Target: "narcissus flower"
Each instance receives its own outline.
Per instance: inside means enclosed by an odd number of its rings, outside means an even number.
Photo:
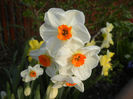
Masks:
[[[114,43],[112,39],[112,34],[110,33],[114,27],[112,24],[107,22],[106,25],[106,27],[101,29],[101,32],[104,34],[102,34],[104,38],[103,42],[101,46],[101,48],[109,48],[111,43],[112,46]]]
[[[59,65],[61,69],[59,71],[60,74],[65,75],[69,74],[70,75],[74,75],[78,77],[79,79],[84,80],[85,80],[90,77],[92,69],[96,67],[98,65],[99,59],[98,55],[97,54],[99,53],[100,49],[98,46],[93,46],[83,47],[82,43],[76,41],[69,45],[72,45],[68,47],[67,46],[60,49],[58,53],[56,55],[55,60]],[[79,47],[74,47],[74,46],[78,46]]]
[[[34,67],[28,66],[28,69],[25,70],[21,72],[21,77],[23,77],[22,81],[23,80],[25,82],[29,82],[36,79],[37,78],[41,75],[43,74],[43,69],[39,67],[41,66],[38,64],[37,63]]]
[[[85,22],[85,18],[84,14],[80,11],[76,10],[71,10],[65,11],[59,8],[52,8],[48,10],[45,14],[45,22],[40,28],[40,34],[43,40],[45,40],[47,44],[48,49],[52,52],[56,52],[56,50],[61,49],[59,48],[63,46],[64,44],[65,46],[66,41],[67,41],[73,38],[73,37],[77,37],[78,38],[85,43],[86,41],[87,43],[90,39],[90,35],[87,29],[84,24]]]
[[[76,77],[72,76],[60,75],[55,75],[55,76],[51,78],[52,82],[54,83],[53,88],[61,88],[62,86],[69,87],[74,87],[79,90],[79,91],[84,92],[84,85],[80,79]]]
[[[100,63],[103,68],[102,69],[102,75],[107,76],[108,76],[109,69],[110,71],[112,68],[111,63],[110,63],[112,56],[113,58],[114,53],[113,52],[109,52],[109,49],[107,52],[107,55],[101,55],[100,58]]]
[[[38,61],[39,63],[40,64],[44,67],[46,67],[46,70],[45,71],[48,75],[49,76],[51,77],[55,75],[58,69],[58,67],[56,63],[55,64],[54,59],[50,54],[44,42],[41,47],[38,49],[30,52],[29,55],[34,59]]]
[[[45,42],[43,41],[38,42],[40,41],[33,39],[32,39],[29,41],[29,46],[30,46],[28,55],[28,57],[29,55],[28,59],[30,63],[32,59],[31,55],[30,57],[29,54],[32,50],[34,50],[41,48],[39,47]]]

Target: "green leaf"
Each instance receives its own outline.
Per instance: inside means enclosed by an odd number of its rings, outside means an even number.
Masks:
[[[18,66],[18,70],[21,71],[22,71],[23,67],[25,64],[27,59],[26,58],[28,54],[29,50],[29,44],[28,46],[29,40],[25,43],[25,47],[23,56],[22,56],[20,65]]]
[[[61,89],[60,87],[57,97],[57,99],[62,99],[62,96],[65,89],[63,86]]]
[[[23,16],[28,17],[32,17],[33,13],[30,9],[27,9],[23,12]]]
[[[41,99],[40,94],[40,85],[37,86],[39,87],[37,87],[34,95],[34,99]]]
[[[6,86],[7,84],[7,92],[6,90],[7,94],[7,99],[11,99],[11,93],[10,84],[7,82]]]
[[[18,99],[24,99],[23,87],[20,86],[17,91]]]
[[[19,51],[15,51],[13,58],[13,63],[15,64],[18,52]]]
[[[13,93],[12,92],[11,97],[10,99],[15,99],[15,97]]]

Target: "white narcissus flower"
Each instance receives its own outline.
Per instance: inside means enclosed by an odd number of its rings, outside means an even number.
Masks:
[[[52,82],[54,83],[53,88],[61,88],[62,86],[69,87],[74,87],[79,90],[79,91],[84,92],[84,85],[80,79],[76,77],[72,76],[61,75],[59,74],[60,75],[55,75],[55,76],[51,78]]]
[[[58,70],[58,67],[56,63],[55,63],[53,58],[50,54],[44,42],[41,47],[38,49],[30,52],[29,55],[34,59],[40,62],[38,63],[40,64],[44,67],[46,67],[45,73],[46,71],[47,75],[51,77],[55,75]]]
[[[29,82],[36,79],[37,78],[41,75],[43,74],[43,69],[39,67],[41,66],[38,64],[37,63],[34,67],[28,66],[28,69],[25,70],[21,72],[21,77],[24,79],[21,79],[25,82]]]
[[[106,25],[106,27],[102,28],[101,31],[103,34],[102,34],[104,38],[103,42],[101,46],[101,48],[109,48],[111,43],[113,46],[114,43],[112,39],[112,34],[110,33],[114,27],[113,24],[107,22]]]
[[[80,44],[80,43],[76,41],[69,45],[72,45],[68,47],[65,47],[61,48],[57,54],[56,55],[55,60],[59,65],[61,69],[59,71],[60,74],[65,75],[74,75],[78,77],[79,79],[84,80],[88,79],[90,76],[93,68],[95,68],[98,64],[99,60],[99,56],[97,54],[99,53],[100,49],[98,46],[93,46],[83,47],[82,43],[80,46],[80,48],[77,48],[73,47]]]
[[[90,39],[90,35],[87,29],[84,24],[85,22],[85,17],[83,13],[83,12],[76,10],[72,10],[64,11],[63,9],[57,8],[52,8],[48,10],[45,14],[45,19],[44,17],[45,22],[40,28],[40,34],[43,40],[46,41],[48,49],[54,54],[56,54],[56,50],[57,52],[61,47],[65,45],[67,41],[68,41],[74,37],[76,37],[78,38],[85,43],[89,41]]]

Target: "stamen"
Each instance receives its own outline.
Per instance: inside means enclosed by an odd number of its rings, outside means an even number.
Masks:
[[[84,64],[86,57],[86,56],[80,53],[76,53],[78,54],[73,55],[72,59],[72,63],[75,67],[79,67]]]
[[[72,83],[74,84],[66,82],[66,86],[70,86],[68,87],[73,86],[77,85],[75,84],[77,83]]]
[[[72,29],[71,25],[69,28],[67,25],[62,25],[58,27],[58,33],[57,38],[61,40],[66,40],[71,38],[72,36],[71,29]]]
[[[45,67],[47,67],[51,65],[51,61],[49,56],[45,55],[41,55],[38,57],[39,59],[40,64],[44,66]]]
[[[36,72],[35,71],[31,71],[30,73],[30,77],[36,77]]]

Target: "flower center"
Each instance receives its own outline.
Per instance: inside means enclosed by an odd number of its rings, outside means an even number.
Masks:
[[[77,85],[75,84],[77,83],[72,83],[74,84],[66,82],[66,86],[70,86],[68,87],[73,86]]]
[[[86,57],[86,56],[80,53],[76,53],[78,54],[73,55],[72,59],[72,63],[75,67],[79,67],[84,64]]]
[[[41,55],[40,54],[39,59],[40,64],[44,66],[45,67],[47,67],[51,65],[51,61],[49,56],[45,55]]]
[[[36,72],[34,71],[30,71],[30,77],[36,77]]]
[[[71,26],[69,27],[66,25],[60,25],[58,28],[58,33],[57,38],[61,40],[66,40],[71,38],[72,36],[71,31],[72,27]]]

